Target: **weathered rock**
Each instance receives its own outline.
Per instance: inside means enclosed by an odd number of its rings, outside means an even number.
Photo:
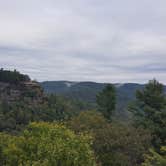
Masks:
[[[13,84],[9,83],[0,82],[0,100],[4,101],[8,103],[12,103],[18,101],[22,101],[31,104],[40,104],[44,102],[44,95],[43,90],[40,85],[36,82],[32,81],[27,81],[29,82],[21,82],[17,84]]]

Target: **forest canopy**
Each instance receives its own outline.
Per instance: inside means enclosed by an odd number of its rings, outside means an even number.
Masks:
[[[13,71],[8,70],[4,70],[2,67],[0,70],[0,82],[15,83],[15,84],[19,82],[26,81],[30,81],[30,79],[28,75],[26,75],[22,74],[15,70]]]
[[[165,150],[166,142],[166,96],[163,85],[156,80],[150,80],[142,89],[136,90],[135,99],[128,107],[130,113],[130,117],[127,121],[115,116],[117,103],[117,93],[113,84],[108,84],[96,95],[96,105],[91,110],[84,102],[60,95],[52,94],[46,94],[36,81],[34,85],[30,80],[29,76],[23,75],[16,71],[5,71],[1,69],[1,82],[5,82],[5,84],[0,84],[0,153],[0,165],[5,166],[58,166],[146,166],[165,166],[166,160]],[[26,85],[18,83],[26,80]]]
[[[86,166],[84,165],[91,166],[95,166],[95,162],[93,152],[90,147],[91,141],[90,137],[81,135],[76,135],[71,131],[62,125],[53,123],[31,123],[23,133],[19,136],[12,136],[4,134],[0,134],[0,165],[11,166],[31,166],[29,165],[38,166]]]

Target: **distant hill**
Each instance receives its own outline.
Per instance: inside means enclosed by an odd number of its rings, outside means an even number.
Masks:
[[[46,93],[55,93],[60,95],[64,95],[77,99],[89,102],[95,102],[97,93],[101,91],[106,85],[106,83],[85,82],[79,82],[61,81],[45,81],[47,82],[42,82],[41,85]],[[115,88],[116,86],[117,93],[117,97],[123,99],[127,99],[125,98],[132,99],[133,99],[135,94],[135,92],[137,89],[141,89],[145,86],[144,85],[133,83],[127,83],[123,84],[114,84]]]
[[[46,93],[57,93],[55,94],[66,96],[70,98],[79,100],[90,104],[95,108],[96,104],[96,95],[104,88],[106,84],[105,83],[85,82],[80,82],[60,81],[48,81],[46,82],[42,82],[41,85]],[[117,92],[117,111],[120,116],[124,116],[122,117],[128,116],[125,110],[126,109],[129,102],[135,99],[135,92],[137,89],[141,89],[145,86],[143,85],[132,83],[127,83],[125,84],[114,84],[116,88]]]
[[[104,88],[106,84],[105,83],[85,82],[79,82],[61,81],[45,81],[47,82],[42,82],[41,85],[46,93],[57,93],[55,94],[66,96],[70,98],[75,99],[92,104],[95,108],[96,97],[97,93],[99,93]],[[115,84],[114,84],[116,88],[117,94],[117,111],[120,116],[124,116],[122,117],[128,116],[126,111],[125,111],[129,103],[135,99],[135,93],[137,89],[142,89],[145,85],[134,83],[117,84],[119,83]],[[166,86],[165,89],[166,91]]]

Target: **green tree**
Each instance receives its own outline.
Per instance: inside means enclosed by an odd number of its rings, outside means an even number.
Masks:
[[[116,104],[116,94],[114,86],[110,84],[109,84],[103,89],[104,90],[97,95],[97,99],[96,102],[97,100],[98,109],[104,116],[106,118],[110,120],[114,110],[115,110]]]
[[[65,124],[69,127],[69,128],[73,130],[77,133],[83,132],[87,132],[91,134],[95,133],[96,131],[96,130],[107,127],[108,124],[107,121],[100,112],[95,111],[91,110],[93,111],[87,111],[81,112],[78,116],[74,117]]]
[[[93,111],[85,111],[87,112],[83,112],[78,116],[71,119],[66,125],[77,133],[87,132],[91,134],[94,140],[93,143],[93,147],[94,151],[99,163],[103,166],[135,166],[140,164],[143,160],[143,154],[147,153],[150,146],[151,137],[149,132],[143,129],[139,128],[137,129],[131,126],[126,125],[124,124],[120,124],[116,122],[108,123],[108,121],[103,117],[101,113]]]
[[[29,76],[22,74],[21,75],[18,71],[14,70],[15,71],[3,70],[1,67],[0,72],[0,81],[2,82],[6,82],[14,84],[17,84],[23,81],[30,81],[30,80]]]
[[[135,124],[138,126],[143,126],[143,127],[148,129],[152,132],[153,136],[153,141],[152,139],[153,144],[155,147],[159,147],[162,145],[164,145],[166,129],[166,97],[164,91],[164,86],[154,79],[154,80],[149,81],[149,82],[145,87],[143,90],[138,90],[136,93],[136,102],[131,106],[130,107],[130,112],[131,110],[134,114],[135,120]]]
[[[90,147],[91,139],[89,136],[81,135],[77,136],[71,131],[62,125],[56,124],[46,123],[31,123],[21,136],[11,136],[0,134],[0,156],[1,162],[6,166],[24,166],[22,165],[31,166],[86,166],[84,165],[91,166],[95,166],[94,155],[93,157],[93,152]],[[9,138],[6,141],[5,138]]]
[[[160,154],[156,152],[154,151],[156,150],[151,149],[149,154],[146,154],[145,157],[145,162],[141,165],[144,166],[165,166],[166,164],[166,146],[162,146],[164,147],[161,147]]]

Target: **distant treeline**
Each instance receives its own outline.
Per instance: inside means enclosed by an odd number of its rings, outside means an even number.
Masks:
[[[18,71],[14,70],[15,71],[4,70],[2,67],[0,70],[0,82],[4,82],[13,83],[15,84],[19,82],[26,81],[30,81],[30,79],[28,75],[20,74]]]

